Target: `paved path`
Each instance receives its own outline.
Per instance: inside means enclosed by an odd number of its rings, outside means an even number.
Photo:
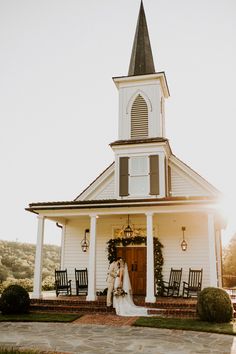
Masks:
[[[221,335],[195,332],[161,329],[145,328],[126,326],[114,326],[76,323],[68,323],[64,324],[58,323],[24,323],[2,322],[0,325],[0,346],[19,347],[34,348],[43,351],[70,353],[101,354],[137,354],[141,353],[146,354],[236,354],[236,337],[227,335]]]

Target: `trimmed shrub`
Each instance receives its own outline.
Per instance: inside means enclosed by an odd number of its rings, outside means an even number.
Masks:
[[[4,290],[0,299],[0,309],[2,312],[2,314],[18,314],[27,313],[29,312],[30,300],[28,292],[21,286],[19,285],[10,285],[9,287]]]
[[[232,303],[230,297],[225,290],[219,288],[211,287],[207,287],[200,292],[198,296],[197,307],[197,312],[201,320],[211,322],[215,322],[219,323],[230,322],[233,316],[233,308]]]

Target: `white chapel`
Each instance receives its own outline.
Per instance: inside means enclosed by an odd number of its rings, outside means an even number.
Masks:
[[[154,239],[158,239],[162,246],[163,265],[161,270],[163,279],[168,280],[170,268],[183,268],[182,281],[187,280],[189,268],[203,269],[203,286],[222,286],[221,255],[221,231],[223,227],[218,208],[220,192],[192,169],[174,155],[165,132],[165,102],[169,97],[169,90],[165,73],[155,69],[144,9],[141,2],[128,73],[128,75],[113,78],[118,94],[118,104],[119,118],[117,140],[110,143],[110,147],[114,153],[114,161],[84,190],[71,201],[43,202],[30,203],[27,210],[37,215],[38,227],[33,297],[41,298],[42,268],[42,253],[45,220],[51,220],[62,226],[61,269],[67,269],[68,276],[72,281],[72,294],[75,290],[74,269],[88,268],[88,293],[86,299],[95,302],[98,292],[106,288],[106,276],[110,258],[108,244],[113,245],[112,253],[125,258],[129,268],[130,277],[134,294],[144,295],[146,302],[155,302],[157,293]]]

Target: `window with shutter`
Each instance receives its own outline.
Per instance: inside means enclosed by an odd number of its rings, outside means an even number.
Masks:
[[[133,196],[142,196],[144,197],[148,195],[148,158],[145,156],[140,156],[136,157],[131,157],[130,160],[129,174],[130,176],[130,195]]]
[[[128,186],[129,182],[128,180],[129,174],[128,176],[129,162],[129,158],[127,157],[121,157],[119,160],[119,195],[122,196],[128,196],[129,194],[129,190]]]
[[[159,195],[159,156],[157,155],[151,155],[150,157],[149,155],[150,165],[150,195]]]
[[[139,94],[138,94],[134,101],[131,111],[131,139],[144,138],[148,138],[148,108],[146,102],[143,97]]]

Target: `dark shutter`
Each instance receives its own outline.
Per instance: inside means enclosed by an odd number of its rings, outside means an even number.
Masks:
[[[168,194],[171,195],[172,188],[171,179],[171,168],[172,167],[168,166]]]
[[[168,196],[169,195],[168,188],[168,165],[166,155],[165,158],[165,196]]]
[[[150,195],[159,195],[159,156],[157,155],[151,155],[150,157],[149,155],[150,163]]]
[[[119,195],[122,196],[127,196],[129,195],[128,188],[128,162],[129,158],[127,157],[121,157],[119,160],[119,170],[120,174],[119,179]]]

